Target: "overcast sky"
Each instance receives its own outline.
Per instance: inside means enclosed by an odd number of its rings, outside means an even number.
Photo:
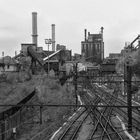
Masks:
[[[99,33],[101,26],[105,27],[104,28],[105,56],[112,52],[119,52],[124,46],[125,41],[132,41],[140,32],[140,0],[0,0],[0,57],[3,50],[5,53],[5,55],[9,55],[13,56],[15,51],[19,52],[21,47],[21,43],[32,43],[31,33],[32,35],[32,12],[36,11],[38,14],[38,42],[39,46],[43,46],[44,49],[48,49],[44,42],[44,38],[51,38],[51,24],[56,24],[56,44],[60,44],[67,45],[68,49],[72,49],[73,53],[81,53],[81,41],[84,40],[84,30],[85,28],[92,33]]]

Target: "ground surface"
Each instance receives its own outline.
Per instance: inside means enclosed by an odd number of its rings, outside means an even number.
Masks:
[[[22,82],[18,82],[6,83],[4,82],[0,83],[0,104],[15,104],[17,103],[25,97],[35,89],[36,89],[36,94],[32,102],[34,104],[74,104],[75,98],[73,92],[73,87],[74,86],[65,84],[64,86],[61,86],[57,79],[52,78],[54,77],[49,77],[49,78],[45,75],[39,75],[37,76],[33,76],[31,80]],[[69,116],[73,114],[74,109],[69,107],[70,108],[60,107],[62,108],[53,107],[51,108],[45,107],[43,108],[42,119],[42,124],[39,123],[40,119],[39,108],[34,108],[30,109],[24,114],[23,119],[23,120],[28,122],[18,127],[18,132],[17,136],[18,140],[48,140],[56,130],[57,130],[62,126],[63,122],[66,122],[69,117]],[[77,140],[85,140],[91,132],[94,126],[94,125],[90,117],[85,121],[85,122],[82,127],[81,130],[78,135]],[[112,123],[120,130],[118,131],[122,131],[122,135],[123,135],[127,138],[124,133],[122,129],[121,124],[116,117],[112,117]],[[5,108],[0,108],[1,111],[7,109]]]
[[[93,123],[90,117],[88,117],[88,118],[84,124],[83,125],[79,134],[78,135],[77,140],[86,140],[90,134],[92,130],[93,126]]]

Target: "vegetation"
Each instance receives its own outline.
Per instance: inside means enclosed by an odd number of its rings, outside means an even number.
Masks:
[[[6,74],[6,78],[5,82],[12,84],[17,83],[21,83],[31,80],[32,75],[30,73],[26,72],[18,72],[14,73],[8,73]]]
[[[21,57],[19,60],[20,66],[21,64],[20,70],[23,71],[29,71],[30,70],[31,62],[31,58],[29,57]]]
[[[133,74],[137,74],[135,75],[140,76],[140,49],[139,49],[136,51],[131,53],[124,57],[121,57],[116,66],[116,69],[118,73],[122,73],[123,75],[124,71],[124,66],[127,62],[131,63],[132,68],[133,70]]]
[[[68,104],[72,104],[74,103],[72,95],[73,90],[73,86],[66,86],[68,85],[61,86],[59,82],[57,80],[44,77],[43,78],[41,83],[37,88],[38,92],[37,93],[39,100],[40,103],[43,104],[55,104],[59,105]],[[68,109],[66,108],[62,111],[61,108],[57,108],[57,111],[56,112],[63,112],[64,110],[67,111]],[[51,118],[56,117],[54,114]],[[50,114],[52,114],[51,112]]]
[[[69,116],[75,110],[71,107],[43,107],[42,110],[43,110],[42,117],[43,123],[44,124],[40,125],[34,123],[25,125],[20,130],[20,134],[18,137],[19,140],[24,138],[27,139],[31,139],[40,132],[45,136],[44,138],[49,139],[48,137],[61,126],[63,122],[67,120]],[[38,86],[36,86],[36,94],[37,99],[35,103],[36,104],[49,104],[53,105],[53,104],[57,105],[74,104],[75,100],[72,93],[73,93],[73,89],[74,90],[72,85],[69,85],[69,86],[66,84],[62,86],[61,85],[59,81],[51,77],[52,76],[48,77],[43,75],[43,76],[38,79]],[[40,116],[38,108],[34,108],[33,120],[35,120]],[[36,138],[32,140],[40,139],[40,137],[34,137]]]
[[[1,82],[0,85],[0,104],[17,104],[19,102],[28,95],[34,90],[35,83],[34,80],[27,81],[22,83],[12,82],[15,80],[10,80],[10,82]],[[0,107],[0,112],[7,109],[8,108],[10,107],[5,108],[7,107]]]

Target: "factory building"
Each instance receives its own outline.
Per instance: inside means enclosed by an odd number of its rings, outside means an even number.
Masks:
[[[81,54],[83,58],[84,56],[86,61],[94,63],[94,62],[99,63],[101,63],[103,61],[104,57],[104,49],[103,34],[103,27],[101,27],[101,32],[98,34],[90,34],[92,33],[88,32],[88,37],[87,35],[87,31],[85,28],[85,40],[81,42]]]
[[[30,43],[22,43],[21,46],[20,54],[16,55],[13,59],[20,60],[20,58],[31,58],[31,69],[33,74],[38,70],[43,69],[47,72],[51,71],[49,70],[53,70],[56,72],[61,71],[60,67],[59,66],[63,67],[62,66],[68,61],[71,61],[72,59],[72,50],[68,50],[65,45],[59,45],[61,44],[54,45],[56,44],[55,37],[55,24],[52,24],[52,38],[46,39],[45,38],[45,43],[48,47],[48,50],[43,50],[43,47],[39,46],[38,43],[38,39],[37,16],[37,12],[32,12],[32,42]],[[49,46],[53,47],[51,48],[53,49],[49,50]],[[1,64],[1,68],[3,65],[4,64]],[[11,66],[10,68],[12,68]]]

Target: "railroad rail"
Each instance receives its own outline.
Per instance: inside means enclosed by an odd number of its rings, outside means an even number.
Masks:
[[[108,92],[107,92],[100,87],[98,87],[98,90],[96,89],[95,88],[95,85],[94,87],[94,91],[95,89],[97,91],[95,92],[99,91],[98,92],[98,93],[103,92],[107,95],[110,96],[111,96],[115,99],[116,103],[116,106],[126,106],[127,104],[128,103],[120,98],[116,98],[115,95],[112,95]],[[132,117],[133,127],[137,129],[139,132],[140,130],[139,126],[140,124],[139,118],[140,112],[137,108],[137,111],[136,109],[134,110],[133,108],[132,113],[133,114]],[[127,112],[127,108],[114,108],[114,112],[116,115],[116,113],[120,115],[120,116],[124,116],[122,117],[126,120],[128,120]],[[106,101],[102,99],[104,102]],[[96,87],[97,88],[97,85]]]
[[[64,127],[64,130],[62,130],[62,134],[61,135],[60,133],[58,137],[56,137],[57,140],[73,140],[77,138],[79,136],[77,135],[80,130],[80,128],[81,128],[83,124],[86,120],[91,114],[91,110],[90,112],[89,108],[85,108],[85,107],[78,110],[82,110],[78,112],[77,113],[74,119],[66,124],[68,126]],[[97,105],[99,102],[99,98],[95,98],[93,102]],[[55,137],[54,139],[55,140]]]
[[[110,120],[110,118],[112,114],[113,108],[111,107],[102,108],[101,110],[98,108],[92,108],[91,106],[90,110],[92,113],[92,117],[93,121],[95,121],[95,124],[93,130],[88,139],[90,140],[93,139],[107,139],[111,140],[115,138],[118,139],[123,140],[123,138],[112,124]],[[108,104],[114,104],[114,99],[111,95],[109,99],[107,96],[105,100],[107,100]],[[87,99],[86,93],[85,96],[84,100],[86,103],[87,104],[93,104],[91,100],[90,101],[88,97]],[[96,95],[99,100],[100,103],[102,100],[102,96],[97,96],[99,95],[93,94]]]
[[[66,127],[63,133],[58,139],[59,140],[68,140],[66,139],[70,140],[74,140],[76,138],[77,134],[79,131],[83,123],[87,118],[89,116],[89,112],[86,112],[88,111],[84,108],[83,107],[82,111],[80,111],[77,115],[74,120],[70,121],[70,122],[67,127],[67,129]]]

